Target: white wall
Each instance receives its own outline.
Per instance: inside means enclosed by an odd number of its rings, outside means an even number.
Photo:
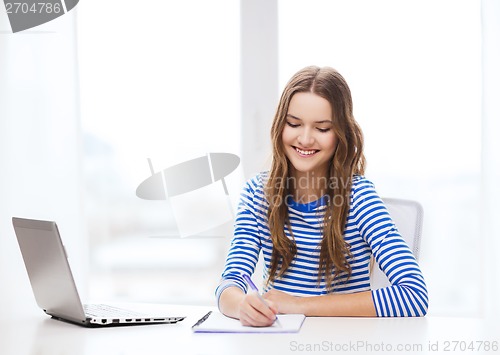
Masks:
[[[87,254],[81,215],[79,139],[80,135],[78,113],[75,29],[74,12],[41,26],[12,35],[5,11],[0,10],[0,290],[0,307],[2,314],[32,314],[40,312],[35,303],[11,222],[12,216],[46,219],[57,221],[79,284],[84,286],[82,282],[85,269]]]
[[[482,30],[483,34],[482,69],[483,116],[482,121],[482,151],[481,230],[483,239],[482,250],[482,269],[480,275],[482,282],[482,292],[485,300],[482,304],[483,315],[500,316],[500,303],[498,302],[500,294],[500,262],[497,254],[500,249],[500,234],[497,226],[500,213],[500,206],[498,202],[500,198],[500,142],[497,137],[500,130],[500,103],[498,99],[500,95],[500,71],[498,63],[500,63],[500,2],[493,0],[482,0]]]

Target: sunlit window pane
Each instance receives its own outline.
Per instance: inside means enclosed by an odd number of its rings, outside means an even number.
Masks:
[[[144,2],[113,0],[101,2],[91,1],[79,4],[79,45],[82,123],[84,132],[84,159],[85,209],[90,240],[91,272],[91,296],[95,298],[107,297],[181,303],[213,302],[213,292],[223,265],[227,238],[180,239],[170,202],[142,200],[135,195],[137,186],[153,173],[211,152],[228,152],[239,155],[239,2],[230,0],[200,1],[150,1]]]

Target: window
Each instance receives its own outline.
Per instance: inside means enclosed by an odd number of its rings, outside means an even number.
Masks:
[[[79,48],[82,124],[84,132],[84,163],[85,203],[91,256],[90,291],[92,298],[117,298],[180,303],[213,303],[213,293],[223,267],[228,238],[180,238],[171,205],[168,201],[143,200],[134,195],[138,185],[151,175],[150,160],[153,171],[157,171],[212,152],[227,152],[239,155],[239,3],[230,0],[169,2],[161,1],[136,2],[113,1],[79,4]],[[239,186],[231,192],[239,194]]]
[[[436,314],[475,314],[479,311],[480,283],[476,268],[469,267],[471,261],[480,259],[479,207],[480,195],[481,143],[481,32],[480,2],[475,1],[346,1],[314,0],[308,2],[288,0],[279,2],[279,28],[280,88],[297,69],[311,64],[332,66],[339,70],[351,87],[354,103],[354,113],[365,134],[368,165],[366,174],[375,184],[381,196],[414,199],[421,202],[424,208],[424,228],[420,261],[432,297],[430,312]]]
[[[178,239],[171,205],[166,201],[144,201],[135,196],[135,188],[152,173],[147,158],[155,171],[213,152],[240,152],[240,139],[260,140],[270,134],[261,127],[251,132],[240,132],[240,69],[239,48],[240,44],[239,3],[231,0],[170,2],[151,1],[138,10],[134,2],[113,0],[97,5],[79,4],[79,48],[82,96],[82,122],[85,133],[85,193],[92,262],[91,289],[93,296],[102,297],[110,295],[164,302],[210,302],[224,262],[229,238]],[[432,298],[430,313],[435,314],[478,314],[481,283],[469,261],[480,259],[479,213],[481,178],[481,27],[480,3],[472,0],[378,1],[287,0],[278,2],[278,65],[279,91],[294,72],[309,64],[333,66],[344,75],[352,90],[355,114],[365,133],[368,167],[366,174],[375,184],[380,195],[419,200],[425,211],[421,263]],[[112,26],[108,26],[109,14],[113,14]],[[270,75],[268,84],[274,86],[274,78]],[[240,192],[236,183],[232,194]],[[194,292],[191,279],[198,283]]]

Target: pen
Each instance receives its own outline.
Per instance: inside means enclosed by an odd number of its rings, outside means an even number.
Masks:
[[[242,276],[250,288],[257,293],[257,295],[262,302],[269,308],[269,306],[267,302],[265,300],[260,294],[258,289],[251,279],[249,275],[245,274],[242,274]],[[276,315],[275,323],[280,327],[281,327],[281,323],[280,323],[278,318]]]

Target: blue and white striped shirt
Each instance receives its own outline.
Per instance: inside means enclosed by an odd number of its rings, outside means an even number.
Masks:
[[[422,316],[426,314],[428,305],[427,288],[418,264],[410,249],[399,233],[381,199],[376,192],[373,184],[364,177],[354,176],[352,184],[350,208],[344,233],[345,240],[350,245],[352,274],[347,282],[335,286],[334,293],[351,293],[370,290],[370,258],[372,254],[390,281],[391,286],[372,291],[372,296],[378,316]],[[242,192],[235,223],[234,234],[220,283],[216,290],[217,303],[221,294],[226,287],[235,286],[246,292],[247,287],[240,274],[246,273],[252,276],[261,251],[264,258],[264,279],[267,279],[273,247],[267,220],[268,203],[265,197],[264,188],[268,173],[261,173],[248,181]],[[277,278],[265,291],[274,288],[294,296],[314,296],[327,294],[325,279],[318,284],[319,256],[324,212],[326,207],[326,198],[306,204],[297,203],[291,199],[287,200],[288,210],[291,227],[297,248],[297,252],[288,270],[281,278]],[[286,235],[290,238],[289,231],[285,228]]]

